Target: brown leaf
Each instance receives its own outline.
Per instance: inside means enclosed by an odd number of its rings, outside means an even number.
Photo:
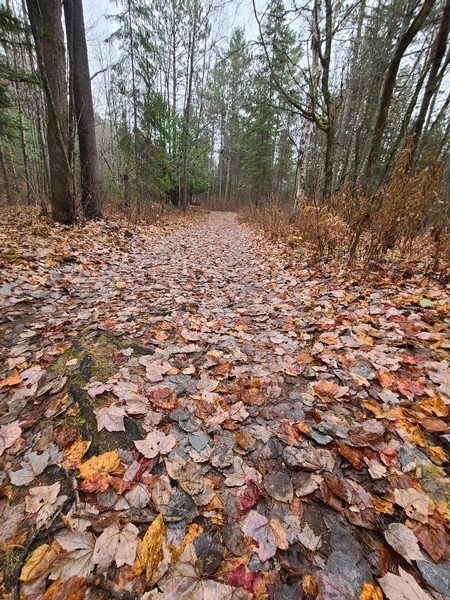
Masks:
[[[87,588],[87,583],[86,579],[76,576],[74,576],[61,583],[60,578],[53,582],[42,598],[42,600],[82,600],[86,594]]]
[[[163,545],[166,529],[162,514],[159,515],[148,528],[143,540],[139,540],[136,556],[133,566],[133,571],[136,575],[140,575],[145,571],[147,582],[151,580],[153,574],[163,558]]]
[[[150,398],[153,405],[163,409],[172,410],[178,406],[178,402],[176,393],[170,388],[166,387],[159,387],[151,391]]]
[[[431,600],[431,598],[417,583],[414,578],[400,567],[398,576],[390,573],[379,579],[378,580],[388,600]]]
[[[432,517],[430,517],[427,524],[416,522],[411,522],[411,528],[418,540],[421,546],[430,556],[436,563],[440,561],[445,554],[450,544],[450,539],[446,532],[444,524],[440,521]]]
[[[69,447],[64,451],[63,455],[63,459],[62,463],[65,468],[70,469],[76,469],[79,465],[82,459],[88,450],[92,442],[79,438],[71,443]]]
[[[408,399],[413,400],[415,396],[419,396],[423,395],[425,387],[422,383],[416,380],[413,380],[408,377],[404,375],[399,375],[397,380],[397,384],[399,392],[403,395],[407,397]]]
[[[318,396],[325,402],[330,403],[334,401],[340,389],[337,384],[329,380],[321,380],[313,385],[312,387],[314,394]]]
[[[410,564],[412,560],[423,560],[423,557],[418,545],[418,541],[412,530],[400,523],[391,523],[384,534],[385,538],[388,543],[395,551],[406,559]]]

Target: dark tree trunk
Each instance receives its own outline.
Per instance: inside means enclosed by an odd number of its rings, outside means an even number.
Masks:
[[[363,175],[363,182],[367,192],[373,191],[374,183],[374,178],[378,164],[378,159],[393,93],[397,76],[401,61],[407,49],[415,37],[422,27],[436,0],[424,0],[421,10],[408,28],[403,34],[398,41],[391,61],[388,68],[385,76],[378,108],[376,121]]]
[[[81,176],[81,202],[84,215],[86,219],[102,219],[100,193],[98,179],[98,164],[94,112],[84,22],[82,0],[69,0],[73,6],[73,52],[74,74],[74,95],[76,119],[78,126],[78,134]]]
[[[422,100],[421,106],[412,131],[413,145],[411,155],[412,160],[418,145],[432,97],[433,97],[438,88],[439,70],[446,51],[450,26],[450,0],[447,0],[442,16],[442,20],[432,50],[432,63]]]
[[[43,83],[47,102],[48,120],[47,125],[51,183],[51,198],[52,216],[54,220],[64,224],[73,224],[75,216],[73,188],[73,175],[68,158],[68,109],[64,33],[61,19],[62,15],[61,4],[59,0],[47,0],[43,2],[36,0],[27,0],[28,14],[35,43],[39,69]]]

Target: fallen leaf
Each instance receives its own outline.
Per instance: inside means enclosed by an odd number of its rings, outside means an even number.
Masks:
[[[241,524],[241,528],[244,535],[248,536],[255,540],[258,544],[258,548],[257,552],[261,561],[265,561],[275,555],[277,548],[288,549],[288,544],[286,532],[282,525],[278,520],[274,519],[270,521],[265,517],[255,511],[251,510]]]
[[[75,575],[86,577],[94,568],[94,564],[92,558],[95,543],[95,539],[90,533],[73,531],[75,532],[66,531],[56,536],[55,539],[65,552],[58,557],[51,567],[51,578],[56,579],[59,577],[64,581]]]
[[[315,383],[312,387],[314,394],[318,396],[325,402],[333,402],[339,392],[339,386],[333,382],[329,380],[322,380],[317,383]]]
[[[19,438],[22,432],[22,428],[18,425],[18,421],[15,421],[5,425],[0,426],[0,457],[4,452],[4,451],[12,446]]]
[[[176,438],[172,435],[166,435],[162,432],[158,430],[154,430],[147,435],[147,437],[143,440],[138,440],[134,442],[137,449],[147,458],[153,458],[160,454],[168,454],[176,444]]]
[[[25,460],[20,463],[22,468],[17,471],[10,473],[10,479],[12,484],[18,486],[27,485],[30,483],[45,470],[49,463],[50,457],[48,450],[44,450],[41,454],[34,452],[29,452],[26,456]]]
[[[82,600],[86,593],[88,585],[86,579],[78,576],[73,576],[63,582],[59,579],[53,582],[51,586],[46,591],[41,600]]]
[[[410,564],[412,560],[422,560],[423,556],[418,545],[418,540],[412,531],[404,525],[400,523],[391,523],[388,528],[384,533],[385,538],[388,543],[395,551],[406,559]]]
[[[407,489],[395,489],[394,494],[395,502],[400,506],[404,508],[407,515],[413,519],[422,523],[428,523],[428,515],[433,513],[434,509],[434,503],[429,497],[413,488],[409,488]]]
[[[54,540],[51,545],[43,544],[34,550],[20,572],[19,580],[24,583],[28,583],[47,574],[51,566],[64,550],[58,543],[58,542]]]
[[[138,541],[136,557],[133,566],[133,572],[137,575],[141,575],[145,570],[147,583],[152,579],[153,574],[160,563],[163,559],[163,549],[162,549],[166,528],[162,515],[160,513],[158,516],[148,528],[146,533],[143,539]]]
[[[386,574],[383,578],[378,579],[380,585],[388,600],[431,600],[431,598],[417,583],[414,578],[400,567],[399,568],[399,575],[395,575],[391,573]]]
[[[85,480],[78,488],[88,491],[105,492],[111,481],[112,474],[120,474],[124,471],[120,463],[120,459],[117,450],[112,451],[106,452],[99,456],[95,456],[78,466],[80,477]]]
[[[114,560],[118,568],[126,563],[131,566],[134,562],[138,545],[138,540],[137,538],[139,531],[135,525],[129,523],[122,527],[117,523],[114,523],[105,529],[96,541],[92,557],[92,562],[98,565],[98,572],[105,572]]]
[[[82,459],[88,450],[91,444],[90,441],[79,438],[72,442],[68,448],[64,451],[62,464],[65,468],[70,469],[76,469],[80,464]]]
[[[6,379],[0,381],[0,388],[9,386],[13,386],[18,384],[22,382],[22,378],[19,372],[18,372],[16,368]]]
[[[94,410],[94,414],[96,415],[97,425],[97,430],[100,432],[103,428],[110,432],[117,431],[125,431],[124,418],[126,415],[126,411],[122,408],[113,404],[112,405]]]

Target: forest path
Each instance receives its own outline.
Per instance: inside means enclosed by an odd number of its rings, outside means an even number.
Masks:
[[[0,498],[0,552],[16,555],[16,570],[5,571],[5,586],[10,592],[29,553],[28,539],[59,543],[56,554],[42,546],[46,557],[36,579],[20,585],[23,598],[33,597],[59,575],[87,577],[96,571],[134,588],[137,597],[157,585],[150,598],[241,600],[302,597],[302,585],[314,585],[320,597],[357,600],[365,583],[365,596],[381,597],[374,587],[387,570],[383,557],[389,555],[389,565],[406,565],[398,555],[415,562],[422,585],[446,595],[450,578],[447,522],[449,481],[441,466],[448,462],[450,403],[448,297],[436,289],[419,289],[416,283],[358,279],[352,274],[315,269],[306,262],[290,267],[283,246],[270,243],[229,213],[213,213],[172,227],[127,227],[101,221],[75,231],[29,223],[0,226],[2,277],[0,284],[0,334],[2,338],[0,377],[0,488],[9,492]],[[168,563],[154,580],[130,572],[138,542],[157,513],[164,515],[151,526],[160,546],[147,557],[150,573],[162,555]],[[411,597],[423,593],[403,570],[395,584],[411,586]],[[69,513],[61,523],[57,515],[64,505],[84,515],[80,522]],[[184,553],[163,553],[163,538]],[[53,514],[57,534],[45,530]],[[77,503],[72,484],[76,479],[82,505]],[[62,581],[59,597],[68,597]],[[421,305],[423,294],[434,298]]]

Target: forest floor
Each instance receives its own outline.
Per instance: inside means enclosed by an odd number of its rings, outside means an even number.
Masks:
[[[367,272],[363,265],[314,264],[293,254],[281,243],[273,245],[229,213],[202,215],[164,227],[133,227],[103,221],[72,230],[38,221],[22,213],[6,217],[0,227],[0,497],[0,597],[50,600],[91,598],[205,600],[268,598],[279,600],[382,600],[449,598],[450,442],[450,295],[447,287],[409,272],[405,275],[389,269]]]

